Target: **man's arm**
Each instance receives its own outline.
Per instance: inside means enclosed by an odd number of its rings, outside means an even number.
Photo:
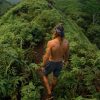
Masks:
[[[43,57],[43,62],[42,66],[44,67],[48,61],[51,53],[51,48],[52,46],[50,40],[47,44],[46,52],[45,53]]]
[[[65,64],[68,63],[69,53],[69,44],[68,42],[67,46],[64,57],[64,62]]]

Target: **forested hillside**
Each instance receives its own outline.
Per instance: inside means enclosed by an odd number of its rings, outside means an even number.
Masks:
[[[84,33],[92,43],[97,45],[99,49],[100,47],[100,33],[99,35],[100,31],[100,1],[98,0],[53,0],[56,2],[55,7],[59,9],[60,11],[64,12],[65,15],[70,17],[76,22],[78,26],[82,28],[84,30],[82,30]]]
[[[100,100],[100,52],[99,48],[100,38],[100,33],[99,35],[100,30],[99,13],[99,0],[97,0],[98,2],[95,6],[98,7],[97,12],[98,16],[96,16],[95,22],[90,15],[84,7],[82,7],[82,3],[88,9],[85,5],[92,2],[94,0],[86,0],[88,1],[92,1],[85,4],[84,0],[22,0],[21,2],[7,12],[0,20],[0,100],[41,100],[41,94],[43,91],[43,87],[39,77],[36,71],[39,67],[42,61],[42,57],[44,53],[47,41],[51,38],[51,31],[54,27],[54,26],[60,22],[64,23],[65,33],[65,37],[69,40],[70,46],[70,50],[69,65],[66,64],[63,69],[60,76],[59,75],[58,83],[54,91],[56,100]]]
[[[9,2],[13,4],[16,4],[22,0],[6,0]]]
[[[4,14],[11,6],[11,4],[5,0],[0,0],[0,16]]]

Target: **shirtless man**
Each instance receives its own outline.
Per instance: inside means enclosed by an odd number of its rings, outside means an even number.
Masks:
[[[62,25],[63,24],[60,24],[55,27],[55,32],[53,34],[53,39],[49,41],[48,41],[45,55],[43,57],[43,66],[42,64],[43,68],[43,81],[45,86],[47,90],[48,95],[50,96],[52,91],[55,86],[57,82],[57,78],[59,75],[63,65],[63,61],[67,62],[69,53],[68,54],[69,50],[69,45],[68,41],[64,38],[64,29]],[[52,71],[53,73],[53,78],[51,86],[48,81],[48,73],[49,75]],[[47,100],[49,100],[48,98]]]

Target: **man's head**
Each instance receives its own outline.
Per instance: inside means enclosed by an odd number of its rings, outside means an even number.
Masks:
[[[64,38],[64,28],[62,23],[61,23],[57,25],[56,26],[54,29],[54,38],[60,36],[62,38]]]

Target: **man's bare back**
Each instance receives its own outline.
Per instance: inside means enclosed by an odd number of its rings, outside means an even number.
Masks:
[[[60,38],[55,38],[57,39],[54,39],[48,42],[51,44],[49,44],[51,48],[51,50],[49,51],[51,51],[49,59],[49,61],[53,61],[58,62],[59,61],[63,61],[64,58],[63,58],[66,53],[68,49],[68,41],[65,39],[61,41],[61,40],[58,39]]]

